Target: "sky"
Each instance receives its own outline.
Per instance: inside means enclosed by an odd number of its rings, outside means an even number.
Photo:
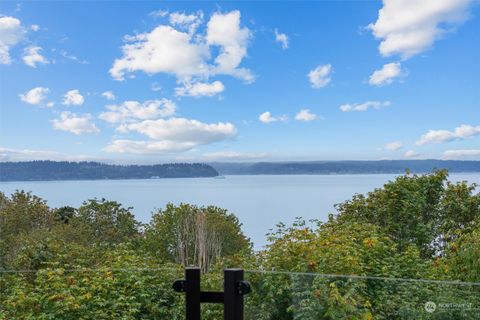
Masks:
[[[6,1],[0,2],[0,161],[49,160],[94,160],[124,163],[148,163],[206,161],[272,161],[426,159],[480,160],[480,2],[465,0],[386,0],[382,1],[249,2],[151,2],[105,1],[101,2],[47,1],[26,2]]]

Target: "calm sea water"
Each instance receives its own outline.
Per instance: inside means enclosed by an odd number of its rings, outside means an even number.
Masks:
[[[46,200],[50,206],[56,207],[67,205],[78,207],[85,199],[102,198],[118,201],[127,207],[131,206],[137,219],[143,222],[149,222],[153,210],[164,207],[169,201],[177,205],[182,202],[200,205],[214,205],[224,208],[237,215],[242,223],[245,234],[251,238],[257,250],[266,244],[265,234],[279,222],[290,223],[297,217],[312,219],[326,220],[329,213],[335,213],[333,205],[351,198],[356,193],[365,193],[374,189],[393,179],[395,175],[372,174],[370,175],[277,175],[228,176],[224,179],[203,178],[140,180],[57,181],[39,182],[0,182],[0,191],[10,194],[16,190],[30,191]],[[450,180],[454,181],[465,180],[471,183],[480,183],[480,172],[469,174],[450,174]]]

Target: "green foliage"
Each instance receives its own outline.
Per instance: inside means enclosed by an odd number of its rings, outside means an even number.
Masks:
[[[76,227],[84,228],[85,235],[90,241],[105,245],[113,245],[136,239],[139,235],[140,223],[135,220],[134,215],[130,212],[131,208],[124,208],[118,203],[114,201],[108,201],[104,199],[99,200],[93,199],[85,202],[79,208],[77,213],[71,223]]]
[[[223,258],[238,255],[248,255],[251,251],[251,243],[243,234],[241,230],[241,223],[233,214],[229,214],[227,210],[212,206],[202,207],[186,204],[179,205],[167,204],[166,208],[153,214],[151,223],[147,226],[145,234],[145,245],[150,252],[154,252],[156,256],[166,257],[168,261],[179,263],[184,266],[196,265],[207,271],[214,264]]]
[[[0,272],[0,319],[183,319],[183,295],[173,292],[171,285],[174,279],[183,277],[182,266],[193,265],[201,266],[205,273],[202,277],[202,290],[222,290],[222,269],[226,267],[241,267],[258,272],[246,272],[254,290],[246,298],[246,318],[261,320],[360,319],[473,319],[480,306],[480,286],[456,285],[455,281],[480,282],[480,196],[474,184],[448,182],[445,170],[425,175],[404,175],[367,194],[357,196],[337,206],[338,214],[323,223],[298,219],[290,227],[280,223],[268,236],[269,243],[264,250],[254,253],[250,241],[242,232],[239,220],[227,210],[212,206],[202,207],[186,204],[177,206],[170,204],[154,213],[148,226],[136,221],[130,209],[116,202],[96,199],[86,201],[78,208],[67,207],[50,208],[45,201],[29,193],[18,191],[8,197],[0,192],[0,270],[20,270],[16,273]],[[212,320],[222,318],[222,308],[217,305],[202,307],[202,319]],[[424,312],[425,301],[433,301],[440,307],[433,313]],[[450,283],[424,282],[421,278],[454,281]]]

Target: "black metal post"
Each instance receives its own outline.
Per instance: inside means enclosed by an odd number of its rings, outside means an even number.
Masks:
[[[186,296],[186,320],[201,320],[201,303],[219,303],[224,304],[224,320],[243,320],[243,316],[244,302],[243,295],[250,293],[250,286],[247,282],[243,280],[243,269],[224,269],[224,292],[202,292],[200,289],[200,268],[185,268],[185,280],[176,280],[173,284],[174,290],[178,292],[185,292]]]
[[[240,290],[241,284],[243,280],[243,270],[239,269],[225,269],[224,272],[224,320],[243,320],[243,310],[244,304],[243,295]]]
[[[201,293],[200,288],[200,268],[186,268],[185,272],[186,282],[185,290],[186,294],[186,319],[191,320],[200,320],[201,309],[200,300]]]

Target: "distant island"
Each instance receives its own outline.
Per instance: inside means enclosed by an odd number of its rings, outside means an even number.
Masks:
[[[148,179],[173,178],[214,177],[219,175],[217,171],[210,165],[198,163],[179,163],[148,165],[119,165],[105,164],[97,162],[85,162],[30,161],[26,162],[0,162],[0,181],[36,181],[59,180],[90,180],[113,179]]]
[[[435,160],[379,160],[377,161],[334,161],[270,162],[248,163],[208,163],[212,166],[222,175],[283,175],[294,174],[298,175],[303,174],[307,175],[320,174],[403,174],[407,170],[414,173],[423,173],[430,172],[435,169],[447,169],[450,173],[459,172],[480,172],[480,161]]]

